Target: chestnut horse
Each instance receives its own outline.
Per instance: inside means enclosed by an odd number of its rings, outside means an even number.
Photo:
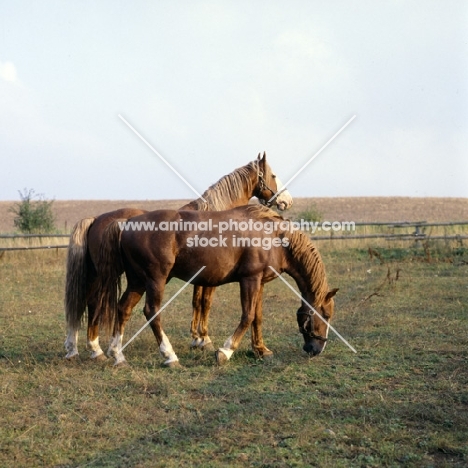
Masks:
[[[116,221],[110,224],[103,236],[99,262],[98,306],[94,320],[114,335],[109,350],[117,365],[126,361],[121,350],[124,329],[134,307],[146,291],[145,315],[151,326],[167,366],[178,365],[178,359],[161,325],[160,307],[166,283],[174,277],[187,281],[191,278],[194,285],[213,287],[232,282],[240,282],[242,317],[236,330],[215,353],[219,364],[227,361],[238,346],[248,327],[252,325],[252,347],[256,355],[262,357],[273,354],[263,343],[261,326],[262,322],[262,299],[263,285],[276,278],[276,272],[285,272],[294,278],[302,295],[303,303],[297,312],[297,321],[305,343],[302,349],[315,356],[325,348],[329,326],[334,310],[334,296],[338,289],[329,290],[322,260],[316,248],[304,233],[292,229],[290,223],[267,208],[257,205],[248,205],[227,211],[215,212],[157,210],[128,220],[126,225]],[[117,303],[117,290],[122,267],[126,270],[127,288]],[[126,229],[136,223],[154,223],[155,229],[142,231]],[[322,318],[315,317],[316,310]]]
[[[65,312],[68,332],[65,344],[68,360],[78,355],[77,341],[79,329],[87,307],[88,317],[87,344],[91,351],[91,359],[106,359],[99,343],[99,328],[93,322],[94,313],[96,306],[96,294],[97,264],[103,232],[110,223],[117,219],[128,219],[145,213],[148,211],[130,208],[125,208],[104,214],[94,218],[85,218],[77,223],[72,232],[68,251],[65,296]],[[202,199],[194,200],[181,208],[188,210],[223,210],[246,204],[255,195],[262,203],[267,203],[275,191],[281,190],[282,184],[268,165],[265,152],[262,158],[258,155],[257,159],[225,176],[206,190]],[[215,288],[203,288],[195,285],[193,299],[193,318],[191,326],[192,345],[202,348],[210,345],[211,341],[207,333],[208,316]],[[275,200],[277,207],[282,210],[288,209],[292,204],[292,198],[286,189]]]

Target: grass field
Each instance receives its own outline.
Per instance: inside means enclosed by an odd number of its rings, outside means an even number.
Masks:
[[[190,288],[184,291],[166,311],[162,321],[184,368],[164,369],[152,333],[146,329],[125,351],[131,367],[114,369],[110,360],[100,364],[89,361],[82,333],[79,360],[71,363],[63,359],[65,335],[63,297],[65,251],[5,252],[0,259],[0,466],[37,467],[62,467],[247,466],[270,467],[308,466],[333,467],[467,466],[468,462],[468,252],[462,247],[434,246],[429,259],[423,249],[373,244],[380,257],[369,257],[366,244],[337,249],[325,244],[321,249],[331,287],[339,287],[334,326],[359,351],[355,355],[333,335],[323,355],[310,359],[301,352],[302,342],[294,319],[299,302],[279,279],[267,285],[264,300],[264,333],[266,345],[275,352],[273,360],[257,361],[249,349],[249,336],[225,367],[216,367],[213,354],[189,350]],[[212,311],[211,336],[218,347],[234,330],[240,315],[237,284],[218,289]],[[144,323],[140,303],[125,333],[128,339]],[[182,282],[172,281],[166,289],[167,298],[182,286]]]

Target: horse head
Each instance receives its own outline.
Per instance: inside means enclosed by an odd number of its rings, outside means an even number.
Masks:
[[[258,178],[255,194],[260,201],[260,203],[270,206],[275,203],[278,209],[282,211],[291,207],[293,202],[292,196],[290,194],[284,187],[280,180],[268,164],[266,158],[266,153],[264,152],[262,158],[260,152],[258,155],[257,161],[258,173],[257,172]]]
[[[305,343],[302,349],[310,355],[314,356],[320,354],[324,349],[328,340],[329,322],[331,321],[334,311],[334,301],[333,297],[339,289],[334,289],[328,292],[323,302],[313,310],[306,304],[302,304],[297,313],[297,320],[300,332],[302,333]]]

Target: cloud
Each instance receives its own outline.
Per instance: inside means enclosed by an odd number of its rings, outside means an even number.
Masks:
[[[0,78],[5,81],[10,82],[16,82],[17,80],[17,73],[15,65],[11,62],[7,61],[8,62],[1,62],[0,60]]]

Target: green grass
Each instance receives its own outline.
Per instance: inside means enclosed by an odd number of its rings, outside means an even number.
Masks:
[[[334,467],[466,466],[468,462],[468,298],[466,252],[440,249],[429,258],[410,248],[379,249],[380,258],[371,259],[365,247],[322,250],[331,288],[339,287],[333,324],[358,351],[355,355],[334,336],[321,356],[310,359],[301,353],[302,341],[295,322],[298,299],[278,280],[267,285],[264,300],[264,335],[266,344],[276,355],[269,361],[256,360],[250,350],[248,335],[225,368],[216,367],[213,354],[189,350],[190,288],[183,292],[164,313],[163,323],[184,368],[164,369],[152,333],[147,329],[124,351],[131,367],[114,369],[110,360],[101,364],[89,362],[83,332],[80,336],[80,360],[71,363],[63,359],[65,333],[63,307],[65,251],[6,252],[0,260],[0,466],[49,467],[75,467],[234,466],[282,467],[307,466]],[[211,318],[211,336],[217,347],[234,331],[240,315],[238,285],[228,285],[217,290]],[[126,331],[127,339],[144,323],[139,303]],[[167,286],[167,298],[183,285],[175,280]]]

